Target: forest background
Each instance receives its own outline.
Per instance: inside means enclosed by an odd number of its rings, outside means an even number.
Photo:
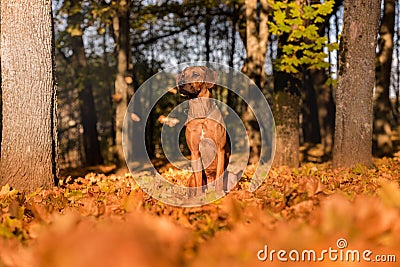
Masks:
[[[261,89],[275,109],[274,114],[278,135],[276,165],[299,166],[299,160],[321,162],[332,160],[336,102],[335,95],[339,70],[338,45],[343,23],[343,1],[337,1],[301,1],[264,6],[260,4],[253,6],[242,1],[134,1],[125,6],[117,1],[54,1],[53,6],[55,17],[58,96],[60,163],[61,168],[96,165],[105,163],[124,164],[124,158],[121,151],[120,122],[124,115],[126,106],[133,94],[145,80],[164,68],[178,63],[194,61],[212,61],[228,65],[247,74]],[[379,42],[377,47],[374,104],[373,152],[375,156],[392,155],[397,149],[396,136],[399,117],[399,41],[398,18],[395,11],[399,5],[393,1],[382,5]],[[182,100],[173,92],[147,122],[146,141],[150,158],[163,160],[159,134],[161,127],[160,116],[164,115]],[[251,116],[246,116],[244,105],[236,96],[221,90],[216,92],[216,98],[230,105],[245,120],[251,120]],[[256,134],[250,134],[252,150],[257,153],[260,142]],[[279,92],[287,92],[292,104],[280,103]],[[358,79],[354,84],[362,86],[365,76],[352,75]],[[352,113],[364,112],[352,106]],[[280,112],[287,106],[291,106],[290,111]],[[361,42],[358,49],[363,50]]]

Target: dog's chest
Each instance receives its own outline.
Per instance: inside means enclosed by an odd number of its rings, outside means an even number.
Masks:
[[[209,119],[220,124],[225,127],[225,124],[222,115],[218,107],[213,99],[207,98],[196,98],[189,101],[189,110],[187,119],[186,124],[193,120],[203,120],[204,128],[201,135],[203,135],[209,123]]]
[[[201,140],[205,138],[205,129],[202,128],[201,133],[200,140],[201,138]]]

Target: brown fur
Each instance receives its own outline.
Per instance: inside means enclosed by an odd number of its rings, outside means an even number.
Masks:
[[[196,66],[194,67],[187,67],[182,73],[177,76],[176,80],[179,92],[190,97],[189,106],[188,120],[186,124],[186,142],[191,152],[192,168],[195,161],[204,161],[204,157],[209,149],[206,142],[201,143],[203,139],[209,138],[214,142],[216,154],[214,158],[206,169],[202,171],[196,168],[188,181],[188,187],[198,187],[217,180],[215,185],[217,193],[223,192],[223,179],[218,179],[223,177],[229,159],[229,148],[227,142],[227,137],[225,127],[220,110],[215,104],[210,90],[214,85],[218,77],[217,73],[203,66]],[[202,157],[202,147],[204,152]]]

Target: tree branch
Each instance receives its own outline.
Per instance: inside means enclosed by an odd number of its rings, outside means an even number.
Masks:
[[[197,25],[197,22],[193,22],[177,30],[171,31],[167,33],[152,37],[146,40],[137,42],[131,42],[131,44],[132,46],[145,45],[153,43],[158,40],[161,39],[177,34],[186,30],[193,26]]]

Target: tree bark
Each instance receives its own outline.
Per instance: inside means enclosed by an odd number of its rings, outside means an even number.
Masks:
[[[298,167],[299,165],[299,124],[300,102],[300,95],[301,81],[294,76],[294,75],[281,72],[277,72],[275,75],[273,112],[276,129],[276,147],[273,165],[277,167],[279,166]]]
[[[299,118],[301,110],[301,93],[306,96],[311,92],[304,92],[303,88],[305,87],[305,75],[300,73],[296,74],[277,71],[274,74],[274,85],[273,108],[273,113],[275,121],[276,131],[276,147],[273,165],[277,167],[280,166],[286,166],[294,168],[299,166],[300,127],[299,122]],[[277,55],[279,59],[283,52],[281,44],[287,43],[288,34],[284,34],[279,39]],[[303,0],[296,0],[298,6],[302,6],[305,4]],[[309,132],[307,134],[309,138]]]
[[[243,69],[244,73],[251,78],[260,89],[263,89],[265,77],[264,70],[266,53],[269,33],[268,30],[268,4],[267,0],[245,0],[246,8],[246,56],[245,65]]]
[[[83,20],[81,12],[76,12],[76,9],[80,10],[80,1],[74,0],[71,3],[70,13],[68,19],[68,23],[71,27],[70,33],[71,35],[71,44],[73,53],[72,58],[72,66],[74,67],[75,85],[78,89],[80,102],[80,107],[83,130],[83,141],[85,156],[85,165],[91,166],[101,164],[103,163],[103,159],[98,138],[97,123],[97,118],[93,94],[93,90],[91,82],[89,79],[89,74],[85,52],[85,49],[83,41],[83,31],[81,27],[81,24]]]
[[[3,104],[2,108],[3,124],[1,154],[0,185],[8,184],[18,190],[31,192],[40,187],[48,188],[53,185],[57,178],[57,141],[56,118],[56,90],[54,70],[54,44],[51,11],[51,1],[35,1],[27,3],[23,0],[1,1],[1,54],[2,94]]]
[[[129,52],[130,47],[129,44],[129,18],[130,14],[129,1],[121,0],[118,3],[117,13],[113,20],[114,39],[116,44],[117,64],[117,69],[115,83],[115,95],[118,99],[116,102],[116,123],[115,121],[116,129],[116,138],[115,142],[116,146],[116,158],[117,166],[120,167],[124,166],[125,160],[122,140],[124,119],[128,103],[128,94],[129,86],[125,78],[128,73],[130,53]]]
[[[336,96],[336,107],[335,140],[333,155],[333,164],[335,168],[342,167],[350,167],[360,164],[368,166],[372,166],[372,119],[373,115],[372,104],[373,91],[375,80],[375,60],[378,28],[380,17],[381,5],[381,1],[373,0],[345,0],[344,7],[344,27],[340,42],[339,75],[338,86]]]
[[[392,111],[389,97],[393,47],[394,26],[395,18],[395,10],[396,0],[384,0],[384,14],[380,28],[378,44],[379,50],[377,57],[376,76],[376,85],[374,101],[373,146],[373,151],[376,156],[391,156],[393,149],[391,127]]]
[[[249,88],[248,94],[251,94],[251,90],[262,90],[264,86],[265,73],[264,69],[268,38],[269,34],[268,29],[268,4],[267,0],[245,0],[246,10],[246,57],[245,64],[242,71],[257,85],[258,89],[254,87]],[[247,107],[242,118],[245,126],[249,133],[250,153],[250,162],[255,163],[259,158],[261,143],[260,130],[250,107]]]

